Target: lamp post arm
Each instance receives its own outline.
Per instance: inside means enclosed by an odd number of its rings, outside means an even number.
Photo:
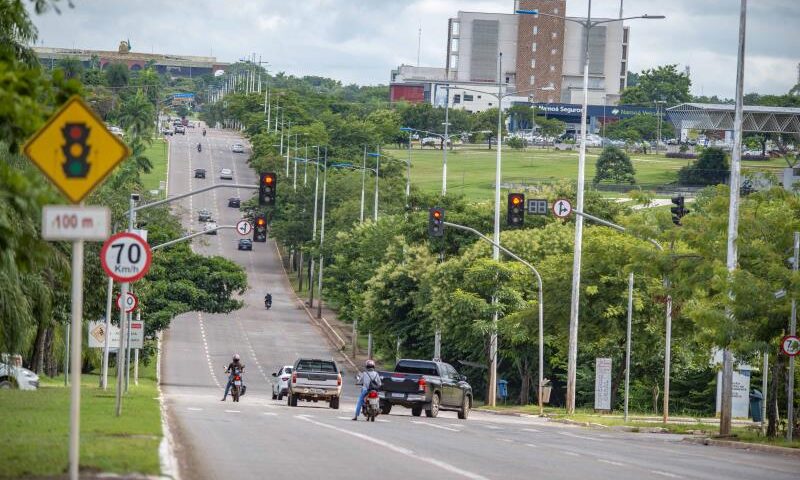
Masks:
[[[236,188],[257,190],[259,187],[258,185],[236,184],[217,184],[214,185],[171,197],[146,204],[140,205],[128,210],[125,214],[130,215],[131,211],[136,212],[148,208],[157,206],[191,196],[197,194],[220,188]]]
[[[581,211],[573,210],[574,213],[595,222],[614,229],[623,232],[627,233],[627,229],[622,226]],[[659,251],[664,251],[663,247],[657,240],[650,238],[646,238],[646,240],[653,244]]]
[[[218,226],[214,228],[195,233],[151,247],[152,251],[176,244],[187,240],[219,230],[226,229],[234,229],[237,227],[234,225],[225,225],[223,226]]]

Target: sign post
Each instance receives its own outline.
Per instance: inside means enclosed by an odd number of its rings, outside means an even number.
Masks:
[[[104,240],[108,235],[109,217],[108,210],[96,207],[87,209],[82,205],[84,198],[102,182],[114,167],[130,155],[130,149],[115,135],[109,132],[102,120],[77,96],[72,96],[23,147],[23,152],[62,193],[74,204],[81,204],[79,207],[57,207],[45,208],[43,212],[43,238],[71,240],[73,244],[72,253],[70,352],[71,387],[70,400],[69,473],[70,480],[78,480],[79,473],[80,396],[81,378],[81,349],[83,286],[84,240]]]

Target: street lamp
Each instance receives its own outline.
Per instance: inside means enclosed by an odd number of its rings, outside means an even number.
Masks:
[[[374,206],[374,220],[377,224],[378,218],[379,191],[379,179],[380,157],[382,156],[380,153],[380,147],[378,147],[378,152],[368,152],[367,156],[373,157],[376,159],[375,180]]]
[[[543,13],[536,10],[515,10],[519,14],[542,15],[576,23],[582,26],[585,30],[585,46],[583,76],[583,98],[581,120],[581,141],[579,153],[576,210],[583,211],[584,205],[585,162],[586,152],[588,93],[589,51],[590,30],[594,27],[603,24],[635,19],[665,19],[664,15],[645,15],[603,20],[591,20],[591,0],[589,0],[586,20],[581,20],[558,15]],[[578,315],[579,305],[582,246],[583,218],[578,216],[575,222],[575,236],[570,314],[568,358],[568,370],[566,404],[567,414],[573,414],[575,409],[575,395],[577,352]]]

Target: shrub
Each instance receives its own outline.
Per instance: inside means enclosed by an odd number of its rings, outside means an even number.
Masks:
[[[669,152],[665,154],[666,158],[694,159],[697,158],[697,155],[693,153],[683,152]]]
[[[629,156],[619,148],[612,146],[606,146],[603,150],[598,159],[596,165],[596,174],[593,182],[597,184],[605,180],[611,180],[617,183],[635,183],[635,171]]]
[[[718,147],[705,148],[698,158],[692,165],[681,168],[678,173],[679,182],[686,185],[712,185],[724,183],[730,175],[730,170],[726,152]]]

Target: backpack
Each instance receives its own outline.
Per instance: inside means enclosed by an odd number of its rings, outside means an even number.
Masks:
[[[365,372],[365,374],[369,379],[369,383],[367,387],[368,390],[377,390],[380,388],[380,384],[378,382],[380,378],[380,375],[376,372],[373,371],[374,375],[374,377],[370,375],[369,376],[369,372]]]

